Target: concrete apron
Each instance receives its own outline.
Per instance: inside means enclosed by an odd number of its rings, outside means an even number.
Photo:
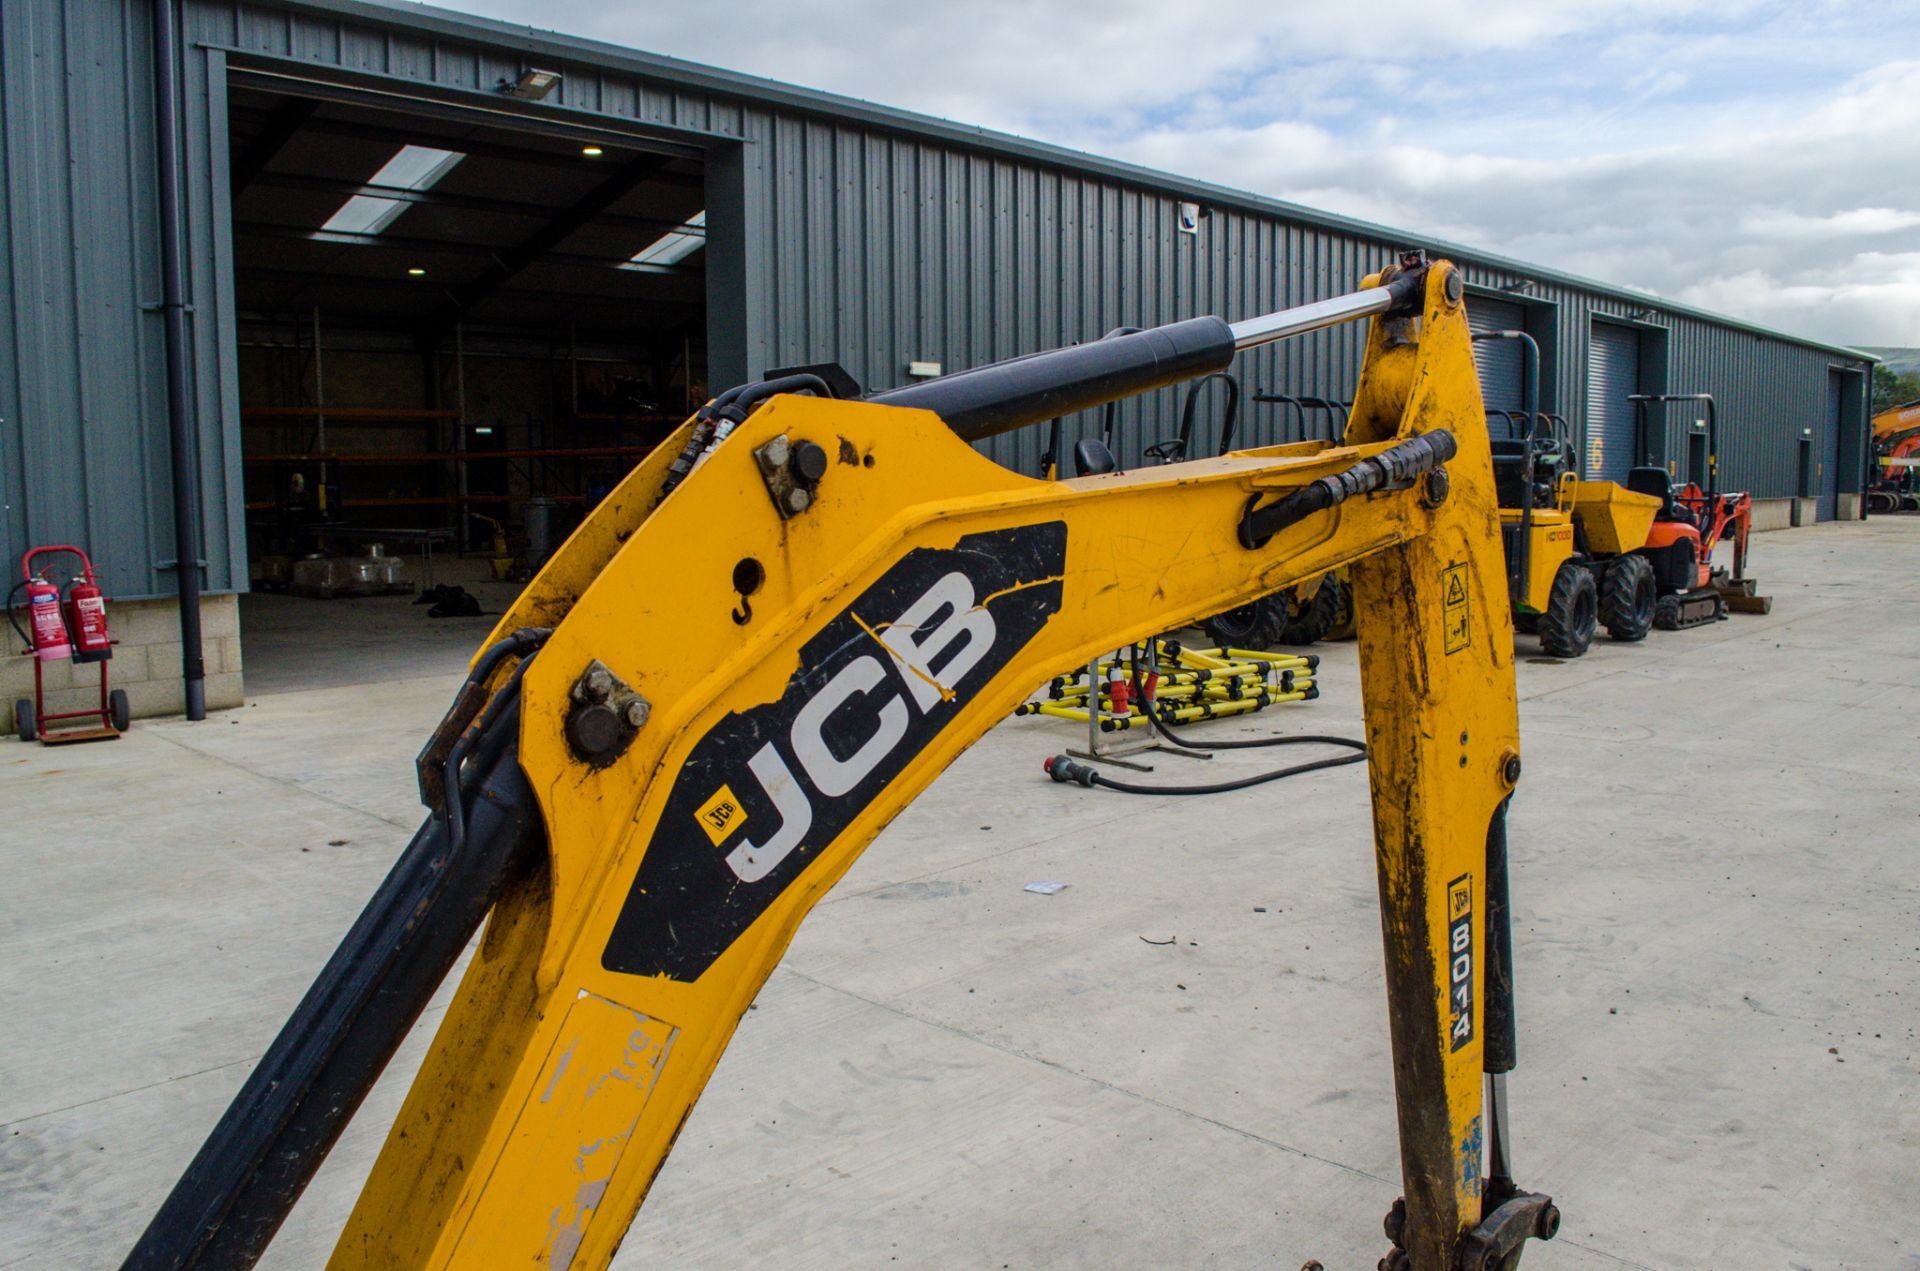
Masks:
[[[1378,1222],[1399,1189],[1365,777],[1353,766],[1211,800],[1141,799],[1051,785],[1039,761],[1078,738],[1064,722],[1025,718],[1001,725],[893,824],[810,921],[746,1020],[629,1237],[617,1267],[1266,1267],[1371,1265],[1385,1247]],[[1775,612],[1544,664],[1532,638],[1519,638],[1525,776],[1512,812],[1522,1065],[1512,1082],[1520,1181],[1555,1194],[1567,1218],[1559,1241],[1528,1254],[1529,1268],[1918,1266],[1908,1207],[1920,1164],[1913,1005],[1920,983],[1912,870],[1920,693],[1920,517],[1835,525],[1764,539],[1755,563]],[[149,722],[116,744],[55,751],[0,741],[0,859],[0,990],[10,1007],[0,1086],[0,1267],[111,1266],[125,1251],[418,821],[409,762],[452,691],[445,672],[404,681],[277,693],[201,724]],[[436,1004],[292,1217],[266,1265],[309,1268],[323,1262],[441,1009]],[[1323,698],[1216,732],[1358,731],[1359,695],[1351,644],[1323,648]],[[1154,779],[1248,772],[1267,759],[1225,755],[1205,765],[1165,759]],[[1052,897],[1022,891],[1038,879],[1070,884]]]

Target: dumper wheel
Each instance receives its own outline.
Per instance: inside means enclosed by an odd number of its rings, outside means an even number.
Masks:
[[[1650,563],[1642,556],[1629,554],[1617,558],[1607,570],[1599,601],[1599,620],[1614,640],[1626,642],[1640,641],[1646,637],[1653,623],[1657,598],[1657,588]]]
[[[126,693],[119,689],[113,689],[109,696],[109,715],[112,726],[116,732],[124,733],[129,730],[131,721],[130,702]]]
[[[1208,637],[1217,647],[1263,650],[1274,645],[1291,609],[1286,593],[1280,592],[1220,613],[1203,621],[1202,626]]]
[[[1327,632],[1322,637],[1322,641],[1341,641],[1355,639],[1355,614],[1353,602],[1353,590],[1350,583],[1336,578],[1329,584],[1335,587],[1338,600],[1335,617]]]
[[[1551,657],[1578,658],[1587,651],[1598,627],[1598,596],[1592,572],[1583,564],[1570,560],[1561,565],[1555,576],[1546,609],[1540,616],[1538,631],[1542,651]]]
[[[1322,580],[1311,599],[1298,606],[1294,618],[1284,626],[1280,635],[1280,643],[1291,646],[1310,645],[1326,638],[1340,616],[1342,604],[1341,586],[1335,578],[1327,577]]]

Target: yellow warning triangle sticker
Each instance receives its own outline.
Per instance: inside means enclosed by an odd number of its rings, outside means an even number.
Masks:
[[[1463,582],[1459,573],[1448,570],[1446,591],[1444,601],[1444,605],[1451,606],[1465,603],[1466,599]]]

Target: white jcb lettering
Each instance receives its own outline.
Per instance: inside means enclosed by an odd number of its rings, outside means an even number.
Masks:
[[[749,770],[760,783],[782,821],[774,837],[762,845],[746,839],[725,857],[728,867],[744,882],[757,882],[772,871],[800,843],[811,825],[813,813],[811,802],[772,743],[761,746],[749,761]]]
[[[895,621],[881,630],[880,641],[902,666],[899,675],[922,714],[953,693],[953,687],[991,651],[997,630],[991,614],[977,606],[973,583],[957,570],[940,578]],[[887,680],[885,666],[874,656],[861,656],[842,669],[796,713],[789,735],[792,751],[811,785],[827,798],[842,797],[856,788],[905,737],[911,717],[906,701],[891,692],[874,708],[871,732],[852,754],[842,760],[829,749],[823,733],[834,713],[858,696],[869,695]],[[724,857],[729,867],[743,882],[757,882],[772,872],[799,846],[812,826],[814,812],[810,796],[771,741],[761,746],[747,765],[782,821],[775,835],[762,845],[745,839]],[[941,612],[949,611],[937,626],[922,630]]]
[[[903,677],[922,714],[939,702],[991,649],[996,632],[993,618],[985,608],[977,608],[973,582],[964,574],[957,571],[944,575],[879,635],[882,642],[904,666]],[[944,608],[951,608],[951,614],[928,633],[919,630]],[[932,662],[963,639],[965,643],[954,649],[937,671]]]
[[[873,734],[847,760],[838,759],[830,752],[822,734],[827,721],[840,706],[856,695],[867,693],[885,680],[884,669],[876,657],[862,656],[842,669],[796,715],[791,731],[792,748],[810,780],[821,793],[833,798],[850,792],[905,735],[909,717],[905,703],[891,695],[879,709]]]

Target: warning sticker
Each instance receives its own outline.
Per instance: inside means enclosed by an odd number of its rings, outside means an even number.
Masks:
[[[709,839],[716,847],[723,842],[735,828],[744,823],[745,815],[738,800],[728,785],[723,784],[694,814]]]
[[[1443,594],[1444,650],[1449,655],[1466,649],[1471,641],[1471,635],[1467,585],[1468,567],[1465,563],[1452,564],[1444,571]]]

